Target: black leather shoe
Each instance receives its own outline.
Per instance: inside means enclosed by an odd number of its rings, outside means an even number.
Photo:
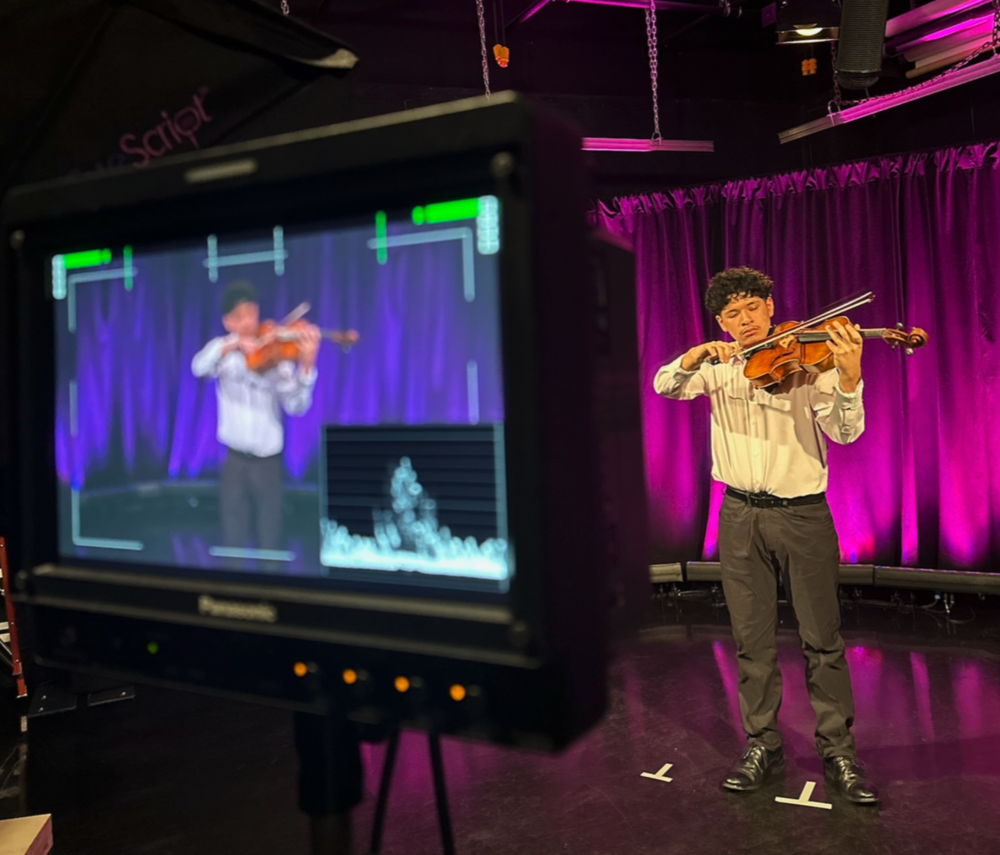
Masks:
[[[878,804],[879,798],[874,788],[866,782],[863,770],[855,759],[844,756],[838,756],[824,759],[824,772],[826,780],[841,795],[852,803],[863,805],[873,805]]]
[[[781,747],[774,750],[769,750],[759,743],[752,743],[746,750],[739,761],[722,784],[723,788],[729,791],[745,793],[756,791],[762,787],[772,771],[780,771],[784,766],[783,751]]]

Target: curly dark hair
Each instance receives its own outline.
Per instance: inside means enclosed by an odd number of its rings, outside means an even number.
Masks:
[[[223,316],[227,315],[235,309],[237,305],[245,302],[250,303],[257,303],[257,295],[256,291],[251,283],[245,280],[235,280],[228,283],[223,295],[221,308]]]
[[[741,266],[727,269],[714,275],[710,281],[705,296],[705,307],[715,316],[720,316],[723,310],[734,298],[745,297],[758,297],[765,300],[772,295],[773,282],[765,273],[749,267]]]

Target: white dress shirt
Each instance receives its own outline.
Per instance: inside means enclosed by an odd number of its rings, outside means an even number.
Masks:
[[[764,492],[784,499],[825,492],[828,484],[827,447],[823,434],[840,445],[854,442],[864,431],[863,382],[851,394],[839,389],[837,369],[817,374],[800,371],[787,377],[774,394],[756,388],[744,377],[744,359],[735,355],[729,362],[713,365],[705,361],[695,372],[680,369],[683,356],[660,368],[654,379],[654,390],[662,396],[684,400],[707,394],[711,402],[711,443],[713,458],[712,478],[746,493]]]
[[[235,340],[235,336],[224,336],[213,339],[193,358],[191,366],[195,377],[217,377],[218,420],[217,439],[230,449],[259,457],[273,456],[283,451],[284,435],[281,409],[290,415],[301,415],[308,411],[312,402],[312,390],[317,378],[314,366],[307,375],[292,362],[285,361],[261,374],[248,369],[245,356],[239,349],[222,356],[221,351],[227,342]]]

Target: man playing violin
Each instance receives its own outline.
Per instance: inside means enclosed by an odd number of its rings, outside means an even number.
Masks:
[[[806,663],[807,688],[816,717],[815,738],[827,781],[850,802],[873,805],[879,801],[858,763],[851,728],[854,717],[853,695],[840,625],[838,537],[825,495],[828,479],[826,437],[839,444],[853,443],[864,431],[863,386],[861,370],[862,338],[854,327],[837,322],[829,329],[834,368],[820,373],[795,372],[766,392],[745,378],[743,349],[768,337],[774,312],[771,279],[759,271],[739,266],[714,275],[705,295],[705,305],[732,340],[698,344],[658,371],[653,383],[657,394],[685,401],[706,394],[711,401],[713,478],[728,485],[719,518],[719,546],[722,581],[737,650],[740,704],[748,745],[722,785],[728,791],[745,793],[760,789],[770,774],[783,768],[782,738],[776,722],[783,687],[776,657],[777,575],[795,612]]]
[[[322,334],[317,326],[296,323],[298,361],[284,360],[261,372],[251,371],[246,357],[259,353],[278,337],[277,329],[260,337],[260,316],[255,289],[247,281],[230,282],[223,296],[222,323],[228,335],[212,339],[191,361],[195,377],[217,377],[218,413],[218,439],[227,449],[219,486],[225,546],[243,548],[250,535],[250,499],[256,506],[258,547],[266,551],[280,546],[284,435],[281,412],[300,417],[310,409],[317,375],[315,364]],[[362,800],[363,774],[357,733],[336,709],[325,716],[296,712],[294,721],[295,743],[300,765],[299,784],[299,807],[310,817],[313,851],[345,854],[351,851],[351,809]],[[276,568],[276,562],[264,561],[264,567]]]
[[[276,332],[259,339],[260,315],[255,288],[243,280],[231,282],[223,295],[222,323],[228,335],[212,339],[192,360],[192,371],[197,378],[214,377],[217,381],[218,419],[217,438],[227,449],[220,479],[220,503],[224,545],[231,548],[245,548],[251,536],[251,501],[256,509],[256,542],[260,550],[277,550],[281,541],[284,431],[281,412],[300,417],[310,409],[317,375],[315,365],[321,336],[317,327],[305,324],[300,332],[298,362],[284,361],[261,373],[249,370],[246,357],[275,338]]]

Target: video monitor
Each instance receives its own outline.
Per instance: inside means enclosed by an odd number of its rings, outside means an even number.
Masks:
[[[57,365],[55,438],[61,560],[86,564],[114,562],[203,574],[238,573],[279,580],[321,580],[326,586],[424,588],[500,598],[508,589],[516,564],[507,522],[503,379],[499,312],[500,204],[494,195],[461,199],[437,199],[403,210],[241,231],[221,229],[182,241],[148,242],[52,253],[47,264],[54,314]]]
[[[577,128],[510,92],[164,159],[158,163],[16,189],[4,201],[0,350],[0,450],[0,497],[16,598],[32,619],[35,652],[46,665],[313,710],[337,708],[358,721],[386,720],[534,747],[560,747],[592,725],[604,710],[611,631],[648,588],[632,260],[628,249],[589,239],[587,173]]]

